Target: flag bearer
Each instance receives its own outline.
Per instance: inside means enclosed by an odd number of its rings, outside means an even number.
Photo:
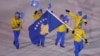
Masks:
[[[66,29],[67,29],[67,32],[68,32],[68,28],[66,28],[66,26],[63,24],[59,26],[57,29],[57,37],[55,41],[55,45],[58,45],[58,42],[60,41],[60,47],[64,47],[65,33],[66,32]],[[60,18],[63,21],[64,18],[64,15],[62,14],[60,15]],[[61,41],[60,41],[61,40]]]

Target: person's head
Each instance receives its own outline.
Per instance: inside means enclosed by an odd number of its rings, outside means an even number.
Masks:
[[[82,11],[78,11],[78,15],[82,16]]]
[[[39,13],[38,12],[37,9],[34,13],[35,14]]]
[[[15,18],[18,19],[20,18],[20,13],[18,12],[15,13]]]
[[[67,24],[69,21],[69,19],[67,15],[64,16],[64,20]]]
[[[61,20],[63,20],[64,16],[64,14],[61,14],[60,17]]]
[[[37,10],[40,12],[38,13],[43,13],[43,10],[41,9]]]

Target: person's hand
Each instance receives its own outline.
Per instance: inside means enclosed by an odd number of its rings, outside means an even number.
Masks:
[[[88,42],[88,40],[86,38],[85,41],[86,45]]]
[[[85,22],[85,25],[87,25],[87,22]]]
[[[66,9],[65,11],[69,13],[70,11]]]
[[[72,33],[73,34],[76,32],[73,30]]]
[[[70,32],[69,31],[68,27],[66,30],[66,33]]]
[[[20,24],[17,24],[18,27],[20,27]]]
[[[54,12],[52,11],[51,11],[52,13]]]

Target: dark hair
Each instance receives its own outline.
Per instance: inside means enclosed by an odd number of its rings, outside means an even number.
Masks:
[[[21,18],[19,14],[17,15],[19,15],[18,18],[18,19]],[[16,19],[16,14],[15,17]]]
[[[18,12],[14,13],[20,15],[20,13]]]
[[[36,14],[38,11],[37,10],[33,13]]]

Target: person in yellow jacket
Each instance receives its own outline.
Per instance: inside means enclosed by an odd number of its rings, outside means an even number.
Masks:
[[[66,31],[67,31],[68,33],[68,28],[63,24],[61,25],[57,28],[57,37],[55,41],[55,45],[57,45],[59,41],[60,40],[61,40],[60,45],[60,47],[64,47],[65,34]],[[63,13],[62,15],[61,13],[60,18],[63,22],[64,17]],[[67,30],[66,30],[66,29],[67,29]]]
[[[34,19],[37,20],[41,17],[43,13],[41,12],[43,12],[42,9],[38,9],[40,10],[36,10],[33,15]]]
[[[16,12],[14,17],[11,18],[11,27],[13,30],[14,35],[14,39],[13,44],[15,45],[16,49],[19,49],[19,39],[20,31],[22,28],[22,19],[20,17],[20,13],[18,12]]]
[[[69,16],[70,16],[74,19],[75,23],[74,24],[74,28],[75,28],[81,23],[82,24],[83,23],[87,24],[87,20],[85,19],[84,18],[82,15],[82,11],[78,11],[78,14],[76,14],[68,10],[65,11],[68,12]],[[87,17],[85,17],[85,18],[86,18]]]
[[[88,41],[87,41],[87,36],[83,28],[82,28],[82,25],[80,24],[74,29],[74,31],[72,31],[73,37],[74,38],[74,47],[75,47],[75,50],[74,53],[75,53],[75,56],[79,56],[80,51],[83,49],[83,39],[85,39],[85,43],[88,43]],[[81,36],[81,39],[80,36]],[[77,34],[79,34],[77,35]],[[83,39],[82,38],[83,37]],[[78,36],[79,35],[79,36]]]

